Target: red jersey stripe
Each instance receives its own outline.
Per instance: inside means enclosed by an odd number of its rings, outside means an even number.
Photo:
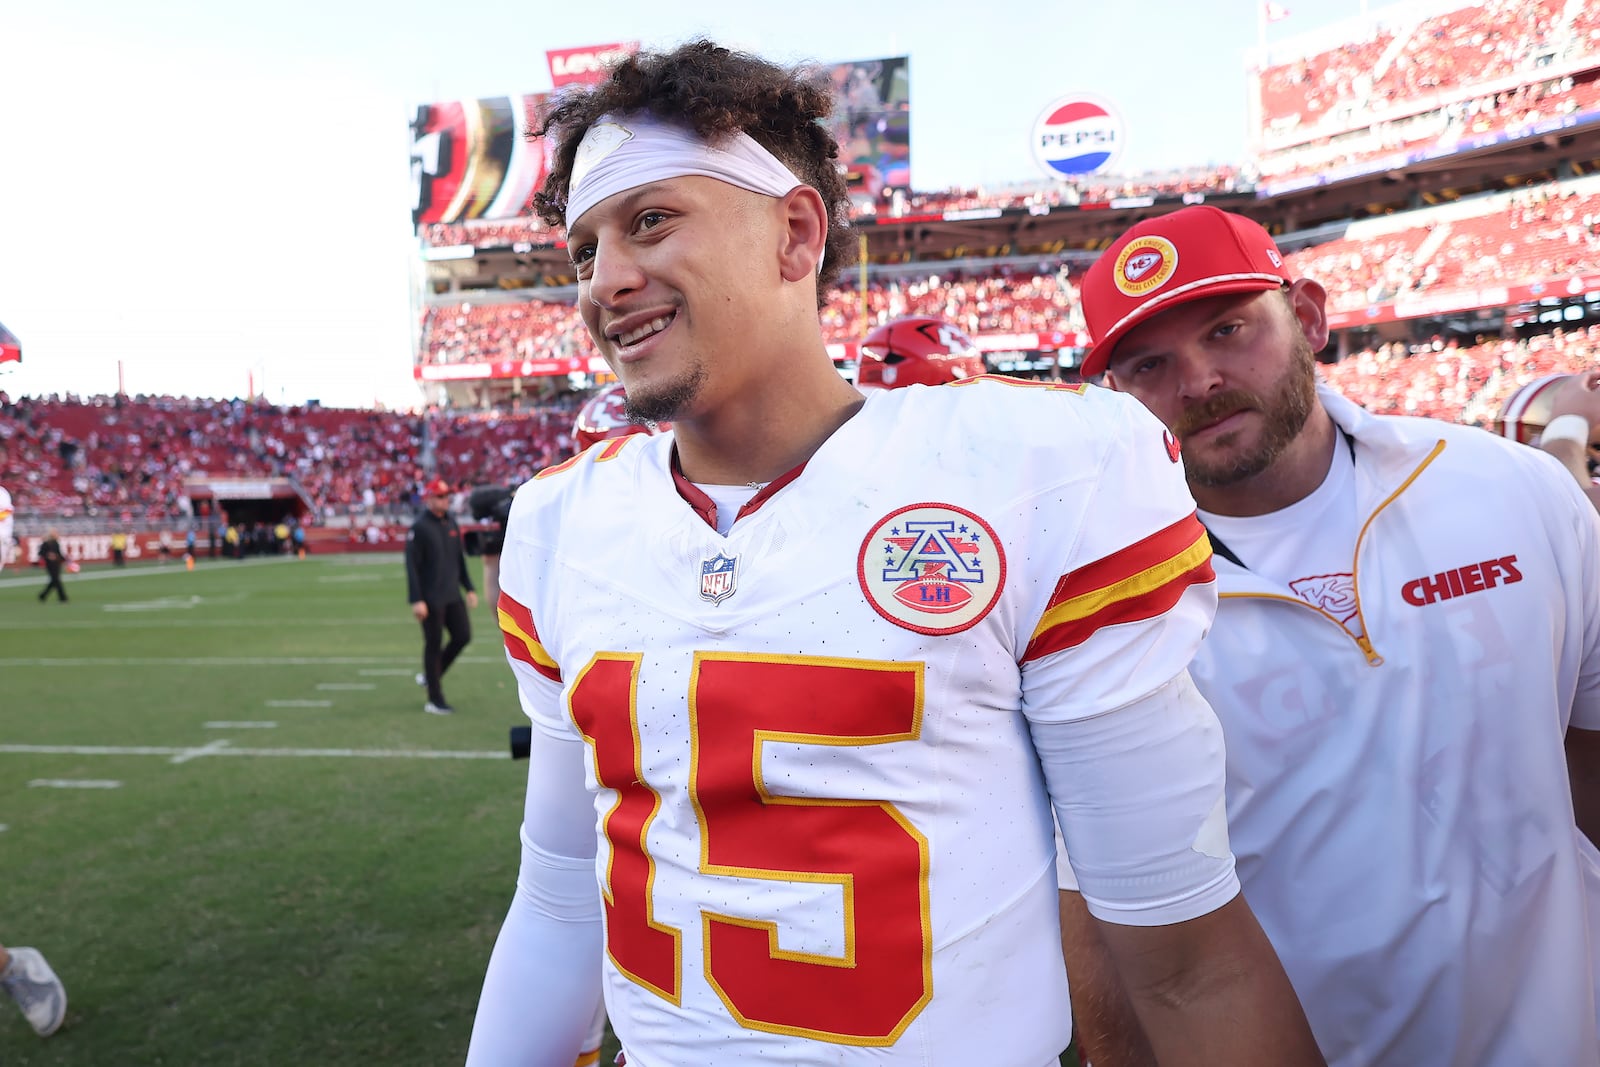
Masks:
[[[529,610],[502,591],[497,602],[497,615],[507,651],[513,658],[526,664],[551,681],[560,682],[562,678],[559,666],[541,644]]]
[[[1192,515],[1114,554],[1061,578],[1022,658],[1024,662],[1079,645],[1103,626],[1151,619],[1170,609],[1190,586],[1215,581],[1206,529]]]

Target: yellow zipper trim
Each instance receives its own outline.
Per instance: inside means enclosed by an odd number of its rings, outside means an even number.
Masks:
[[[1324,610],[1296,597],[1289,597],[1278,594],[1248,593],[1221,593],[1219,599],[1249,597],[1280,600],[1299,605],[1321,614],[1343,630],[1354,639],[1370,666],[1381,666],[1384,660],[1366,635],[1368,630],[1361,604],[1359,577],[1359,552],[1361,544],[1376,517],[1406,490],[1444,450],[1447,441],[1441,439],[1418,466],[1367,518],[1358,534],[1352,565],[1352,590],[1356,600],[1357,617],[1363,636],[1355,636],[1341,621]]]
[[[1371,666],[1378,666],[1383,662],[1382,657],[1374,652],[1370,643],[1364,636],[1358,637],[1338,618],[1321,608],[1297,597],[1273,593],[1245,592],[1219,593],[1219,599],[1251,598],[1281,601],[1316,613],[1324,617],[1355,641]]]

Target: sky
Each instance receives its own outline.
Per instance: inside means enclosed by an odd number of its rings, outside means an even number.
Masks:
[[[0,364],[0,391],[23,395],[139,393],[232,397],[254,388],[275,403],[412,408],[422,400],[412,376],[417,245],[410,226],[409,120],[416,104],[548,90],[547,49],[636,40],[666,48],[699,34],[788,63],[910,56],[913,189],[925,190],[1039,180],[1028,142],[1034,121],[1053,99],[1091,92],[1120,110],[1128,132],[1120,172],[1243,161],[1246,141],[1246,60],[1263,30],[1259,0],[919,0],[901,4],[814,0],[802,5],[731,0],[541,3],[482,0],[466,5],[408,0],[287,0],[247,5],[201,0],[65,0],[36,4],[0,1],[0,319],[23,344],[23,364]],[[1359,0],[1278,0],[1290,15],[1264,28],[1269,44],[1323,29],[1359,14]]]

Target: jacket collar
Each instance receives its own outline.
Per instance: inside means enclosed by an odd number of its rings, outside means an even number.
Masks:
[[[1415,476],[1444,442],[1433,420],[1411,417],[1374,415],[1321,382],[1317,384],[1317,398],[1342,434],[1355,443],[1352,452],[1355,462],[1358,505],[1364,524]],[[1215,556],[1214,567],[1247,584],[1270,591],[1273,587],[1248,570],[1208,531]]]
[[[1443,438],[1433,420],[1401,416],[1376,416],[1326,385],[1319,383],[1316,389],[1319,401],[1337,426],[1355,440],[1358,474],[1363,466],[1363,450],[1368,451],[1372,465],[1371,476],[1386,495],[1412,474],[1440,443]]]

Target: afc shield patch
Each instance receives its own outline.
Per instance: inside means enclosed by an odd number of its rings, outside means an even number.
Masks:
[[[922,503],[900,508],[876,523],[864,538],[858,558],[858,582],[868,601],[883,618],[907,629],[934,636],[958,633],[975,625],[995,606],[1004,585],[1006,570],[1004,550],[991,526],[975,514],[946,503]]]
[[[717,556],[702,562],[699,594],[702,599],[714,604],[719,604],[733,595],[737,587],[737,557],[730,557],[720,552]]]

